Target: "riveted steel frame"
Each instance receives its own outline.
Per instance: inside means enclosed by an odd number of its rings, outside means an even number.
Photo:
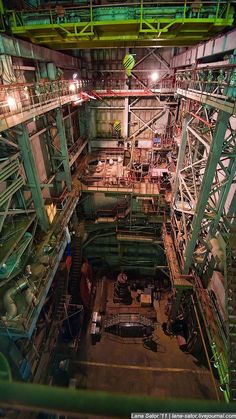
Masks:
[[[48,219],[44,205],[44,200],[42,194],[41,187],[33,154],[30,142],[29,134],[27,128],[25,124],[20,124],[17,128],[18,136],[18,140],[19,148],[21,152],[23,164],[28,181],[28,186],[31,192],[35,208],[42,230],[46,231],[49,227],[49,223]]]
[[[0,193],[0,233],[2,229],[4,222],[6,218],[9,213],[10,208],[14,194],[18,193],[24,184],[24,180],[21,176],[20,171],[19,152],[13,156],[5,160],[0,166],[0,182],[5,182],[6,186],[4,190]]]
[[[174,198],[173,202],[175,213],[174,217],[178,219],[179,233],[179,238],[182,248],[182,268],[184,273],[188,273],[190,266],[196,263],[199,272],[200,267],[198,255],[207,252],[206,239],[214,236],[218,227],[219,222],[224,215],[225,203],[230,189],[234,181],[236,165],[235,158],[235,137],[234,132],[231,126],[233,117],[223,111],[219,111],[217,121],[213,123],[212,129],[203,124],[199,123],[198,115],[204,115],[206,121],[209,121],[209,117],[212,112],[200,106],[196,113],[196,117],[191,116],[188,121],[184,126],[182,141],[178,161],[176,178],[174,188]],[[193,261],[196,255],[197,261]],[[214,119],[216,116],[216,112],[214,112]],[[205,265],[205,257],[203,260]]]
[[[202,6],[195,11],[190,2],[184,1],[177,4],[165,1],[151,4],[144,1],[132,4],[132,7],[121,4],[94,5],[92,0],[88,6],[68,8],[64,7],[60,14],[54,9],[39,9],[33,13],[29,10],[15,11],[7,11],[12,31],[16,35],[25,37],[36,43],[44,44],[56,49],[77,48],[86,48],[93,41],[93,47],[116,46],[122,45],[136,42],[137,45],[144,45],[152,40],[155,45],[190,45],[208,38],[210,34],[216,33],[224,27],[232,25],[233,17],[229,2],[221,2],[217,0],[209,7],[205,2],[201,2]]]
[[[66,140],[64,121],[63,122],[62,112],[61,108],[57,108],[59,109],[56,109],[56,124],[58,132],[58,134],[60,142],[60,157],[57,157],[62,160],[64,171],[65,180],[68,190],[71,191],[72,183],[70,169],[69,158],[67,146],[67,138]]]
[[[232,68],[224,68],[225,74],[229,74],[228,80],[230,84],[222,86],[212,85],[209,79],[203,83],[198,77],[194,80],[190,75],[178,90],[179,95],[187,97],[186,116],[182,134],[182,141],[180,146],[173,197],[173,224],[175,233],[178,240],[178,251],[182,272],[187,274],[191,269],[194,274],[196,293],[206,327],[212,350],[214,364],[218,370],[221,384],[224,389],[225,400],[232,400],[235,396],[234,374],[233,370],[236,364],[234,355],[235,349],[235,315],[234,294],[236,290],[234,284],[231,287],[233,275],[232,257],[226,245],[225,256],[224,276],[226,296],[226,332],[218,322],[216,313],[206,288],[207,284],[208,273],[216,263],[211,252],[210,241],[218,233],[227,244],[232,236],[236,210],[235,200],[236,144],[235,128],[236,120],[234,113],[235,101],[231,100],[235,97]],[[218,68],[216,74],[220,74]]]

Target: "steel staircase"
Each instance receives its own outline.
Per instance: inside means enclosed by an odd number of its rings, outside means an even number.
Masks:
[[[79,302],[79,289],[80,277],[80,273],[82,258],[82,253],[81,238],[76,236],[72,238],[71,243],[72,263],[70,273],[69,289],[69,293],[71,296],[71,303],[74,304],[78,304]]]
[[[59,275],[57,282],[57,286],[55,304],[55,320],[59,321],[63,319],[65,316],[65,307],[67,306],[68,302],[68,274],[67,269],[64,269]]]
[[[226,265],[227,275],[227,281],[226,296],[228,332],[228,351],[228,362],[229,382],[228,380],[229,388],[230,401],[236,401],[236,297],[236,251],[232,247],[229,240],[227,244],[226,257],[227,267]]]

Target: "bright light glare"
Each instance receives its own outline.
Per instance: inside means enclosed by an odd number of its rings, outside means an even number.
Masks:
[[[157,81],[158,77],[158,73],[157,72],[153,72],[151,75],[151,78],[153,82]]]
[[[73,92],[76,90],[76,87],[74,83],[71,83],[69,86],[69,90]]]
[[[87,95],[88,97],[95,100],[97,99],[95,97],[88,94]]]
[[[79,99],[75,101],[72,103],[75,105],[83,102],[83,99]]]
[[[10,107],[15,106],[16,106],[16,102],[15,98],[11,96],[7,96],[7,102]]]
[[[74,73],[73,76],[73,80],[77,79],[78,75],[78,73]]]

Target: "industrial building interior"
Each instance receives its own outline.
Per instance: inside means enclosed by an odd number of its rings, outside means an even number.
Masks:
[[[236,53],[235,2],[216,0],[137,1],[133,0],[0,0],[0,92],[1,96],[0,139],[0,416],[9,419],[95,418],[130,417],[131,412],[235,411],[236,391],[236,145]]]

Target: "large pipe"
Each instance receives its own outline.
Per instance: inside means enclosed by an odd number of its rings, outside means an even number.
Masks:
[[[34,291],[33,288],[30,287],[26,290],[25,295],[25,299],[27,304],[30,305],[33,303],[34,304],[36,304],[37,301],[35,295],[33,291]]]
[[[15,300],[15,296],[25,290],[29,287],[29,283],[27,279],[23,278],[22,280],[18,281],[16,285],[13,287],[8,289],[3,298],[3,301],[6,312],[5,316],[2,317],[3,320],[10,320],[16,317],[17,313],[17,308]]]
[[[104,233],[95,235],[87,240],[87,241],[82,245],[83,249],[89,245],[87,244],[89,244],[93,241],[97,239],[97,238],[110,236],[115,235],[116,235],[116,232],[110,232],[108,233]]]
[[[230,412],[235,413],[235,403],[227,403],[205,400],[195,400],[165,399],[163,400],[152,397],[144,396],[134,396],[123,394],[116,394],[87,390],[81,390],[61,388],[37,384],[10,382],[0,380],[0,404],[2,407],[33,411],[40,411],[57,413],[61,415],[75,416],[78,417],[78,413],[83,413],[105,417],[129,418],[131,412]]]

